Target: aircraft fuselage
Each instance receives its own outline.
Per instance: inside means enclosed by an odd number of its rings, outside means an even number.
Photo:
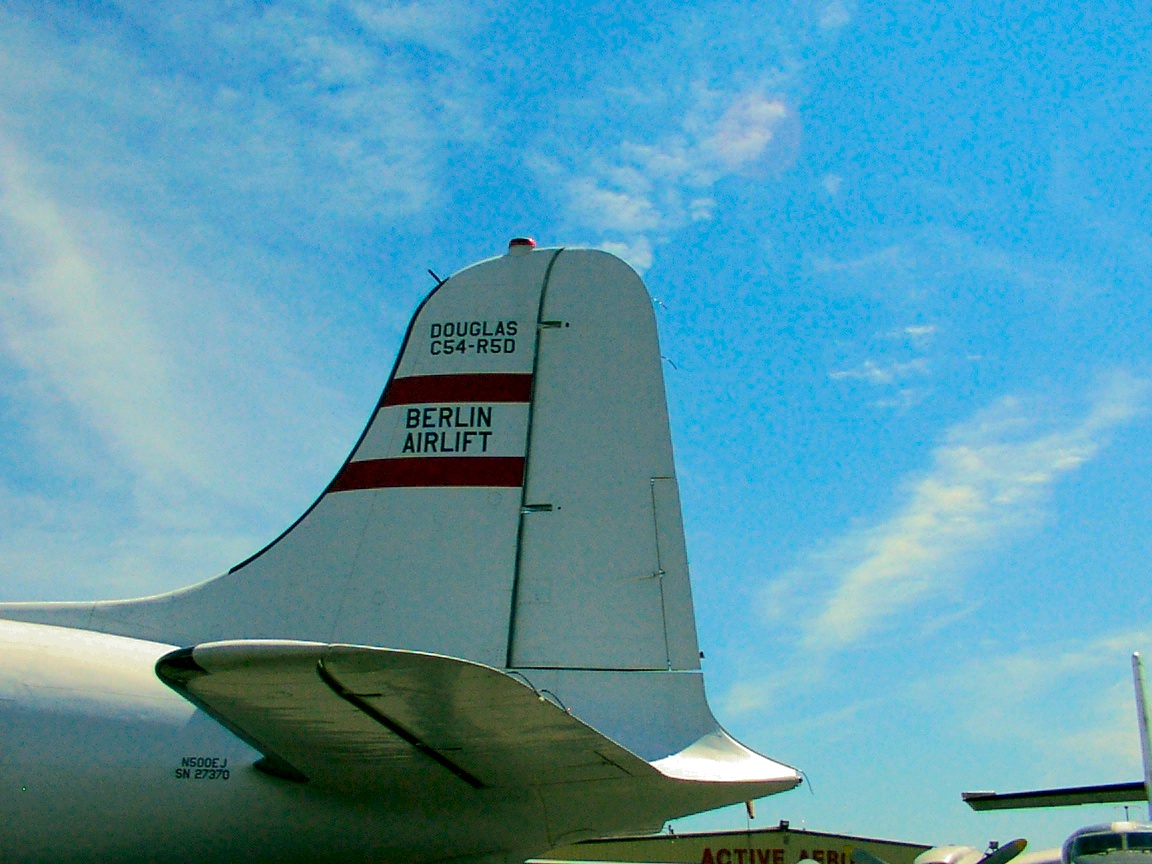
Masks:
[[[470,848],[480,855],[492,843],[515,844],[516,839],[499,837],[518,804],[505,798],[484,809],[469,808],[465,800],[428,801],[419,811],[398,809],[272,777],[252,766],[262,755],[162,683],[153,671],[157,660],[176,646],[65,628],[0,620],[0,857],[2,861],[233,862],[283,861],[432,860]],[[520,815],[525,828],[538,820],[529,799]],[[523,837],[519,842],[538,849],[547,840]]]

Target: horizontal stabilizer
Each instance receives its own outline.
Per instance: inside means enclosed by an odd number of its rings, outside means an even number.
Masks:
[[[407,788],[424,795],[438,787],[465,789],[527,787],[629,777],[659,777],[655,768],[584,724],[514,676],[470,661],[410,651],[297,642],[241,641],[208,644],[167,654],[157,665],[159,677],[266,755],[262,766],[282,776],[351,791],[398,793]]]
[[[1122,783],[1005,793],[987,791],[967,792],[962,793],[962,798],[973,810],[978,811],[1066,806],[1089,804],[1130,802],[1148,800],[1143,782]]]
[[[718,725],[714,731],[708,733],[681,751],[652,763],[666,778],[711,783],[752,783],[763,782],[767,779],[784,780],[797,779],[795,771],[755,752],[734,739]]]

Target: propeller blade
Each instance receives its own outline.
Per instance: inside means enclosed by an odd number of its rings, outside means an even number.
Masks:
[[[863,849],[855,848],[852,852],[852,858],[853,864],[887,864],[889,863],[875,855]]]
[[[1022,838],[1018,838],[1002,845],[995,850],[989,853],[977,863],[979,864],[1006,864],[1021,853],[1027,845],[1027,841]]]

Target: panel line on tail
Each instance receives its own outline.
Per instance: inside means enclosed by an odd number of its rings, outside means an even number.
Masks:
[[[660,611],[664,644],[665,658],[668,672],[673,669],[672,657],[668,634],[667,607],[664,586],[664,577],[666,576],[660,542],[659,519],[659,508],[657,494],[657,481],[675,480],[673,478],[653,477],[650,482],[650,489],[652,505],[652,525],[655,544],[657,569],[654,575],[658,582],[659,587]]]

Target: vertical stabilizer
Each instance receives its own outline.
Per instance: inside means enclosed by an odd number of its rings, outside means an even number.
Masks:
[[[222,640],[268,638],[382,646],[438,653],[500,667],[618,671],[698,670],[698,655],[656,327],[650,299],[638,276],[618,258],[595,250],[536,249],[524,242],[505,255],[466,268],[439,285],[417,310],[386,388],[362,437],[325,492],[301,519],[268,547],[222,576],[181,591],[139,600],[76,604],[4,604],[0,616],[83,628],[186,645]]]
[[[1141,655],[1137,652],[1132,655],[1132,663],[1138,724],[1139,728],[1142,756],[1143,778],[1145,790],[1145,796],[1149,803],[1149,820],[1152,821],[1152,757],[1152,740],[1150,736],[1149,717],[1146,693],[1146,685],[1144,669]]]
[[[655,317],[650,299],[638,275],[615,256],[595,250],[536,249],[530,241],[514,242],[508,254],[468,267],[437,286],[417,310],[381,398],[352,453],[315,504],[274,542],[224,575],[180,591],[139,600],[52,604],[1,604],[0,617],[106,632],[185,646],[265,640],[368,646],[433,654],[507,670],[655,768],[682,796],[669,813],[691,812],[794,786],[798,774],[739,745],[717,725],[704,696]]]

